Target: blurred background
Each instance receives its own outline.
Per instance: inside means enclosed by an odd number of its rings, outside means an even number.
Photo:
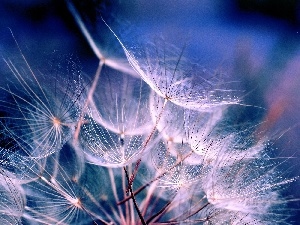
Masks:
[[[242,103],[249,106],[235,106],[233,123],[260,123],[257,129],[275,139],[273,148],[277,157],[282,157],[284,174],[291,177],[300,176],[300,53],[300,0],[188,0],[184,1],[176,0],[126,0],[89,0],[85,1],[75,0],[70,2],[84,23],[95,42],[98,49],[106,55],[126,59],[118,43],[101,19],[100,14],[124,42],[146,41],[155,35],[162,35],[167,42],[178,44],[179,49],[187,42],[186,54],[208,69],[215,69],[222,70],[227,77],[237,83],[239,90],[243,90]],[[78,23],[70,11],[70,5],[67,1],[55,0],[0,0],[0,50],[1,58],[11,54],[12,49],[16,47],[10,31],[11,30],[22,49],[28,60],[38,61],[42,64],[48,60],[46,56],[50,53],[57,52],[64,54],[75,54],[79,58],[83,72],[92,78],[98,65],[98,60],[93,50],[79,28]],[[290,224],[300,224],[300,211],[300,202],[290,202],[292,216],[290,220]],[[285,196],[300,198],[300,179],[290,185],[285,191]],[[0,68],[2,72],[5,66],[1,61]]]

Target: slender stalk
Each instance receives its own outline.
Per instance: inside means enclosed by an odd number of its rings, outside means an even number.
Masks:
[[[143,225],[147,225],[146,221],[145,221],[141,212],[137,204],[132,188],[132,185],[130,184],[128,185],[131,196],[132,199],[136,210]],[[129,183],[130,180],[129,177],[128,173],[125,167],[124,168],[124,169],[128,183]]]
[[[168,173],[174,168],[184,161],[187,158],[192,155],[193,151],[192,151],[185,156],[175,164],[167,170],[163,172],[153,179],[151,180],[147,183],[142,186],[135,191],[134,190],[134,195],[138,194],[139,193],[151,184],[156,181],[163,176]],[[125,198],[116,204],[122,204],[127,201],[132,197],[129,196]]]
[[[160,120],[165,107],[169,99],[165,98],[163,106],[156,120],[155,124],[150,134],[146,140],[141,151],[141,155],[144,152],[150,141],[155,132],[155,131]],[[142,159],[140,158],[139,158],[136,163],[134,170],[129,180],[128,188],[127,188],[126,192],[128,192],[129,186],[131,186],[136,175]]]
[[[166,203],[165,206],[161,208],[158,212],[154,214],[149,218],[147,219],[146,223],[150,223],[152,221],[157,217],[161,216],[163,212],[165,212],[168,207],[172,202],[172,200],[168,202],[167,201],[167,205]]]

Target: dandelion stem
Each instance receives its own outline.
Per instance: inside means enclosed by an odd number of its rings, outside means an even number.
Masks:
[[[152,130],[150,134],[145,142],[141,151],[141,153],[143,153],[155,132],[156,129],[161,117],[165,107],[168,101],[168,99],[165,99],[163,106],[156,120],[155,125]],[[142,159],[140,157],[136,163],[134,170],[129,180],[129,183],[126,192],[128,193],[129,186],[131,186],[134,180],[138,170],[140,164]]]
[[[161,209],[156,213],[153,215],[148,219],[147,219],[146,223],[149,223],[157,217],[162,215],[163,212],[167,210],[168,206],[172,203],[172,199],[171,201],[167,202],[167,204]]]
[[[150,181],[139,188],[135,191],[134,192],[135,195],[139,193],[147,187],[152,183],[154,182],[166,174],[170,172],[174,168],[184,161],[184,160],[190,156],[191,156],[194,151],[192,151],[189,153],[180,160],[170,168],[168,169],[170,170],[167,170],[160,174],[156,177]],[[130,197],[125,198],[116,204],[122,204],[129,200],[132,197],[128,196]]]
[[[90,45],[94,53],[98,58],[99,59],[103,59],[104,57],[100,51],[99,50],[96,44],[91,35],[87,29],[87,28],[80,17],[79,13],[78,12],[75,8],[71,1],[67,1],[67,4],[70,11],[78,25],[81,31]]]
[[[130,184],[128,186],[131,196],[132,199],[136,210],[143,225],[147,225],[146,221],[145,221],[141,212],[137,204],[132,188],[132,184]],[[125,175],[126,173],[126,178],[128,182],[129,183],[130,179],[129,181],[129,176],[127,171],[125,167],[124,166]]]

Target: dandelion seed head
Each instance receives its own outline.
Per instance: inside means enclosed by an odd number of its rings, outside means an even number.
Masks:
[[[0,178],[0,199],[0,223],[25,224],[198,224],[275,224],[285,220],[284,209],[287,202],[281,195],[281,188],[294,180],[277,171],[282,165],[268,155],[266,139],[244,135],[251,132],[251,127],[245,131],[230,129],[236,125],[224,120],[225,111],[232,105],[240,103],[236,92],[225,80],[221,72],[204,69],[186,56],[186,46],[174,47],[161,38],[153,42],[131,48],[121,42],[115,33],[111,30],[121,45],[132,67],[140,77],[127,76],[122,65],[116,65],[120,60],[106,59],[89,34],[72,4],[67,2],[72,12],[100,61],[94,80],[90,81],[81,75],[81,68],[72,57],[67,57],[66,61],[52,62],[52,71],[32,66],[17,44],[21,60],[17,63],[9,58],[3,59],[11,74],[0,88],[5,93],[0,98],[1,113],[0,148],[0,166],[4,179]]]

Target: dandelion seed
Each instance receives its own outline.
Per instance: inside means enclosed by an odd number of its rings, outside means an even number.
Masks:
[[[207,174],[207,176],[203,178],[202,185],[208,201],[211,205],[210,220],[212,223],[221,224],[232,221],[237,224],[241,223],[260,224],[273,224],[282,220],[286,215],[279,211],[284,209],[284,200],[279,199],[279,191],[278,187],[282,184],[278,179],[275,165],[268,160],[263,158],[259,155],[250,159],[246,159],[242,156],[246,156],[247,152],[240,152],[241,156],[239,157],[235,156],[238,152],[233,152],[232,157],[238,159],[233,163],[226,164],[228,160],[216,160],[214,163],[210,164],[211,168]],[[292,182],[293,180],[287,179],[286,182]],[[261,165],[265,165],[265,169],[262,169]]]
[[[47,158],[47,162],[43,173],[39,175],[39,178],[31,182],[24,185],[25,192],[27,197],[27,201],[26,212],[28,220],[50,224],[79,224],[86,220],[85,224],[92,223],[98,224],[94,221],[100,221],[105,224],[110,224],[105,220],[109,215],[97,202],[93,197],[89,195],[89,191],[85,187],[86,184],[80,182],[81,174],[77,174],[84,169],[82,169],[75,154],[71,150],[63,149],[60,154],[52,155]]]
[[[148,99],[147,98],[149,91],[145,85],[140,80],[104,67],[104,71],[100,77],[99,84],[90,102],[90,106],[88,112],[84,118],[85,122],[82,126],[79,140],[82,144],[83,150],[87,153],[89,160],[94,163],[100,165],[116,167],[121,167],[128,164],[139,157],[143,154],[143,147],[146,140],[153,127],[151,119],[149,115]]]
[[[149,117],[148,96],[150,91],[147,85],[141,80],[108,68],[104,68],[90,104],[90,110],[95,121],[114,133],[128,135],[136,135],[150,133],[152,126],[153,126]]]
[[[80,137],[80,142],[83,143],[83,149],[86,153],[89,160],[95,164],[107,166],[118,167],[125,165],[129,163],[137,157],[139,150],[143,143],[143,135],[135,136],[125,136],[119,135],[109,131],[104,127],[97,123],[91,118],[84,118],[88,122],[82,126]]]
[[[2,114],[1,119],[1,129],[6,131],[17,144],[21,145],[26,154],[37,158],[46,156],[61,149],[64,144],[72,137],[80,112],[80,105],[77,103],[81,100],[83,88],[80,71],[76,62],[71,58],[67,58],[55,67],[44,71],[38,70],[34,71],[25,57],[17,44],[21,58],[21,64],[16,64],[9,58],[3,59],[12,73],[7,79],[7,84],[1,88],[3,94],[0,100]],[[64,71],[60,68],[62,63],[66,68]]]
[[[167,43],[163,40],[159,39],[154,43],[148,43],[144,48],[134,47],[133,52],[129,49],[103,19],[102,19],[120,43],[126,55],[129,62],[133,68],[150,87],[160,96],[173,103],[190,109],[201,110],[205,110],[217,105],[225,105],[238,103],[238,99],[236,97],[236,91],[225,86],[229,85],[219,80],[217,74],[211,74],[207,71],[199,68],[198,64],[193,64],[186,60],[183,54],[185,49],[179,49]]]

